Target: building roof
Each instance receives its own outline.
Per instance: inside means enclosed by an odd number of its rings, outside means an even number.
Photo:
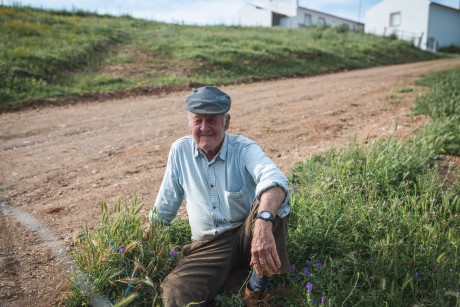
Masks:
[[[256,3],[249,3],[247,4],[253,6],[256,8],[270,11],[274,13],[288,17],[292,17],[297,15],[297,10],[298,8],[309,11],[315,13],[320,14],[339,19],[359,24],[364,26],[364,23],[334,15],[327,13],[310,9],[305,7],[298,6],[298,4],[286,3],[274,0],[266,0],[264,1],[259,1]]]
[[[460,12],[460,6],[458,9],[454,7],[448,6],[434,2],[430,1],[430,5],[434,5],[448,9],[454,10],[458,12]]]
[[[329,16],[330,17],[332,17],[348,21],[364,25],[365,24],[358,21],[342,17],[323,12],[310,9],[305,7],[300,7],[299,5],[299,8],[310,11],[316,13]]]

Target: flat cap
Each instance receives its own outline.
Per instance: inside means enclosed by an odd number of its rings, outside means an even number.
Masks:
[[[184,104],[185,109],[195,114],[208,115],[214,115],[223,114],[229,111],[231,104],[231,100],[230,96],[222,91],[216,87],[212,86],[205,86],[193,90],[186,98]]]

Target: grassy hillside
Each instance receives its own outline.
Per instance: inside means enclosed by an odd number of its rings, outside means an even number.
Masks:
[[[228,27],[222,26],[180,26],[134,19],[129,17],[109,17],[81,11],[46,11],[24,7],[0,7],[0,110],[19,108],[30,103],[62,103],[68,101],[70,96],[79,98],[94,97],[95,93],[106,93],[116,91],[115,95],[122,95],[206,84],[224,84],[290,76],[315,74],[340,70],[433,59],[435,55],[420,51],[408,43],[349,31],[343,28],[331,29],[305,28],[301,29]]]

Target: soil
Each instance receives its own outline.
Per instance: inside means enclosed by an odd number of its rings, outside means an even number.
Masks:
[[[136,196],[146,204],[143,209],[145,216],[155,199],[163,174],[170,144],[179,137],[189,133],[182,102],[188,90],[161,95],[140,96],[101,102],[83,103],[59,107],[54,106],[0,115],[0,193],[0,306],[47,306],[56,304],[63,295],[68,284],[70,264],[68,254],[72,247],[73,238],[85,226],[96,227],[100,221],[100,201],[112,204],[118,197],[127,198]],[[280,80],[222,87],[233,99],[230,133],[244,135],[258,142],[288,176],[293,164],[335,146],[345,146],[354,138],[360,143],[395,134],[403,138],[413,134],[426,122],[427,118],[409,116],[416,97],[429,90],[413,84],[422,74],[460,66],[460,58],[344,72],[314,77]],[[37,222],[31,226],[21,212]],[[50,244],[54,237],[58,245]]]

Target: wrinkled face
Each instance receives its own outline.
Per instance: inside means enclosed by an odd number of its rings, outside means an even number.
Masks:
[[[203,150],[208,158],[215,156],[220,149],[224,139],[225,133],[229,126],[230,119],[230,115],[227,114],[227,119],[224,126],[224,115],[203,115],[188,113],[189,120],[189,124],[191,128],[192,136],[199,148]]]

